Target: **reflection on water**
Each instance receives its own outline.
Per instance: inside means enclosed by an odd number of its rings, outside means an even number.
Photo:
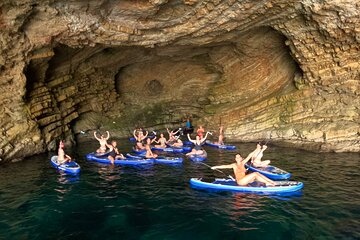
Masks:
[[[270,145],[265,158],[274,159],[273,164],[293,174],[292,180],[303,181],[305,185],[303,191],[284,194],[256,194],[208,191],[192,189],[188,183],[191,177],[223,178],[224,174],[212,170],[208,167],[185,158],[183,164],[177,165],[118,166],[104,165],[86,161],[85,154],[97,148],[96,141],[81,146],[73,152],[81,167],[81,174],[75,176],[63,174],[52,168],[49,161],[51,155],[41,155],[25,161],[0,167],[0,211],[2,215],[0,219],[0,239],[57,239],[61,238],[84,239],[211,239],[310,239],[314,237],[324,239],[359,239],[360,197],[357,185],[360,175],[359,154],[316,154],[297,150],[280,148]],[[236,152],[246,154],[252,150],[254,144],[237,144],[239,150],[229,151],[207,148],[209,157],[205,163],[210,166],[232,163]],[[131,149],[131,144],[119,140],[124,153]],[[232,171],[224,170],[225,174],[232,174]]]

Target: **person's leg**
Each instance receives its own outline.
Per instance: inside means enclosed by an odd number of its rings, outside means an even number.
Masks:
[[[250,183],[254,181],[256,178],[256,174],[254,173],[250,173],[252,174],[248,174],[246,175],[242,178],[238,180],[237,179],[237,184],[241,186],[245,186]]]
[[[275,184],[275,182],[274,182],[268,178],[257,172],[254,172],[245,176],[241,179],[237,181],[238,185],[240,185],[244,186],[255,181],[255,180],[266,184],[268,186],[274,186]]]
[[[201,155],[204,154],[204,151],[202,150],[198,150],[194,153],[197,155]]]
[[[190,152],[186,154],[187,156],[196,154],[196,150],[194,149],[192,149],[191,152]]]
[[[274,186],[275,184],[276,183],[263,175],[257,172],[253,173],[256,174],[256,180],[264,183],[268,186]]]
[[[260,161],[254,162],[253,166],[254,165],[256,167],[266,167],[270,164],[270,160],[266,160],[264,161]]]
[[[111,164],[114,164],[114,159],[115,161],[114,157],[110,156],[108,156],[108,158],[111,162]]]
[[[262,160],[262,164],[265,168],[266,167],[271,164],[269,163],[272,161],[268,160],[264,160],[263,162]]]

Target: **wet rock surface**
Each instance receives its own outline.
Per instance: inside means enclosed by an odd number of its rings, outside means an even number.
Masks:
[[[110,129],[114,136],[126,136],[134,126],[154,128],[181,126],[185,114],[192,114],[194,125],[201,124],[215,130],[220,122],[225,125],[225,134],[228,140],[254,141],[269,138],[275,143],[317,151],[360,151],[359,97],[360,89],[360,51],[360,5],[351,1],[271,1],[265,2],[218,0],[204,1],[59,1],[5,0],[0,3],[0,129],[0,157],[3,162],[20,158],[55,148],[59,139],[64,139],[69,143],[74,143],[74,136],[82,132]]]

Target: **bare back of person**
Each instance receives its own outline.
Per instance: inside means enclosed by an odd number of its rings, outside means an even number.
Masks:
[[[96,135],[96,132],[94,132],[94,135],[95,139],[99,141],[100,147],[100,148],[95,151],[98,153],[105,153],[107,148],[107,140],[109,139],[110,135],[108,131],[106,131],[107,135],[107,137],[104,137],[104,135],[101,135],[99,139]]]
[[[71,161],[71,157],[66,154],[64,150],[64,143],[61,141],[60,140],[58,152],[58,156],[57,160],[59,164],[63,164],[67,162]]]
[[[218,141],[214,143],[216,143],[220,145],[224,145],[223,139],[224,140],[223,126],[220,126],[219,131]]]
[[[100,140],[99,141],[100,145],[100,149],[104,152],[106,151],[106,147],[107,141],[106,139],[102,139]]]
[[[58,153],[58,162],[61,163],[65,162],[65,153],[63,149],[59,148]]]

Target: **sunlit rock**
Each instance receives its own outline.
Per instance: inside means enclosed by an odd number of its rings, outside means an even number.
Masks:
[[[72,143],[75,135],[96,130],[110,130],[114,136],[127,136],[135,126],[158,129],[182,126],[183,116],[192,114],[194,124],[203,124],[209,129],[217,129],[220,123],[224,124],[227,140],[256,141],[267,138],[272,142],[317,151],[360,151],[359,111],[360,77],[359,57],[360,39],[360,5],[353,1],[276,1],[266,2],[218,0],[206,1],[94,1],[63,1],[5,0],[0,3],[0,141],[0,159],[6,160],[16,159],[55,148],[60,138]]]

